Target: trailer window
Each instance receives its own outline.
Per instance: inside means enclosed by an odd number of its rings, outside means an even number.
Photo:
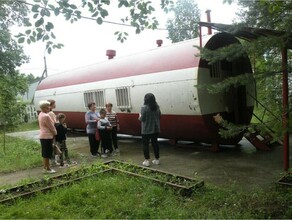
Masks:
[[[98,90],[96,91],[90,91],[84,92],[84,99],[85,107],[87,107],[88,103],[93,102],[97,103],[96,104],[97,109],[105,108],[105,102],[104,91],[102,90]]]
[[[116,94],[117,103],[117,107],[122,110],[128,109],[131,108],[130,97],[129,88],[125,87],[126,88],[119,88],[115,90]]]
[[[210,68],[210,74],[211,78],[220,78],[221,72],[221,62],[217,62],[213,64],[212,64]]]

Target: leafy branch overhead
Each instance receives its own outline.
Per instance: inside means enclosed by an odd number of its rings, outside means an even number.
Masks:
[[[226,60],[229,62],[231,62],[234,60],[238,59],[238,58],[247,56],[247,49],[249,48],[244,47],[244,45],[235,43],[237,44],[231,44],[227,46],[223,47],[221,47],[215,50],[211,50],[206,48],[201,48],[197,46],[194,47],[197,47],[201,52],[200,57],[203,59],[207,60],[209,65],[211,65],[219,61]]]
[[[63,15],[66,21],[73,23],[85,18],[88,19],[95,20],[98,25],[105,23],[112,23],[119,24],[114,22],[110,22],[105,20],[109,14],[108,7],[114,5],[113,1],[107,0],[82,0],[79,6],[67,0],[54,1],[42,0],[34,0],[33,5],[21,0],[16,1],[26,6],[31,6],[31,11],[33,15],[32,19],[24,25],[28,28],[24,33],[17,34],[18,43],[23,43],[25,42],[29,44],[38,41],[46,42],[46,48],[49,54],[54,49],[58,49],[63,47],[64,44],[56,43],[56,37],[54,33],[54,24],[50,21],[50,17]],[[127,8],[129,13],[126,17],[122,18],[120,25],[130,26],[134,27],[137,34],[146,29],[156,29],[159,24],[157,18],[152,16],[155,10],[152,1],[136,0],[117,0],[118,4],[117,5],[118,8]],[[160,5],[163,10],[167,12],[174,2],[170,0],[161,0]],[[118,31],[115,33],[118,41],[123,42],[127,39],[128,34],[126,32]],[[83,16],[84,12],[85,14],[90,16]]]
[[[235,76],[226,78],[223,80],[217,83],[212,84],[200,85],[196,86],[200,89],[206,88],[207,90],[210,94],[214,94],[223,92],[227,92],[231,89],[229,88],[236,88],[243,85],[247,85],[251,83],[254,83],[254,78],[252,74],[246,73],[247,74],[242,74]]]

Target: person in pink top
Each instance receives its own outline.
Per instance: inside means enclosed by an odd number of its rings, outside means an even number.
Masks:
[[[43,162],[44,168],[44,172],[47,173],[55,173],[56,171],[50,168],[50,166],[49,159],[50,159],[53,152],[53,139],[56,134],[57,136],[57,132],[53,121],[49,115],[47,114],[50,110],[50,102],[46,101],[41,101],[39,104],[41,111],[38,117],[38,119],[40,130],[40,137],[39,135],[42,151]]]

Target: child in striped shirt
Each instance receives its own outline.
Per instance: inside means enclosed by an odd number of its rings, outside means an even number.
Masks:
[[[108,119],[112,127],[111,134],[111,139],[114,149],[115,153],[119,153],[119,150],[117,140],[117,133],[119,130],[119,121],[116,112],[112,110],[113,104],[109,102],[106,105],[106,116]]]

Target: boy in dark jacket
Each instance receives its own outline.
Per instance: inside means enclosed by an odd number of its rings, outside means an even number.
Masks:
[[[57,123],[55,123],[55,128],[56,126],[57,133],[56,138],[55,136],[57,146],[59,147],[62,152],[60,155],[60,167],[65,167],[71,165],[72,163],[69,158],[68,153],[68,149],[66,143],[67,126],[65,122],[66,116],[62,113],[61,113],[57,115]],[[66,165],[64,162],[64,156],[67,163]]]

